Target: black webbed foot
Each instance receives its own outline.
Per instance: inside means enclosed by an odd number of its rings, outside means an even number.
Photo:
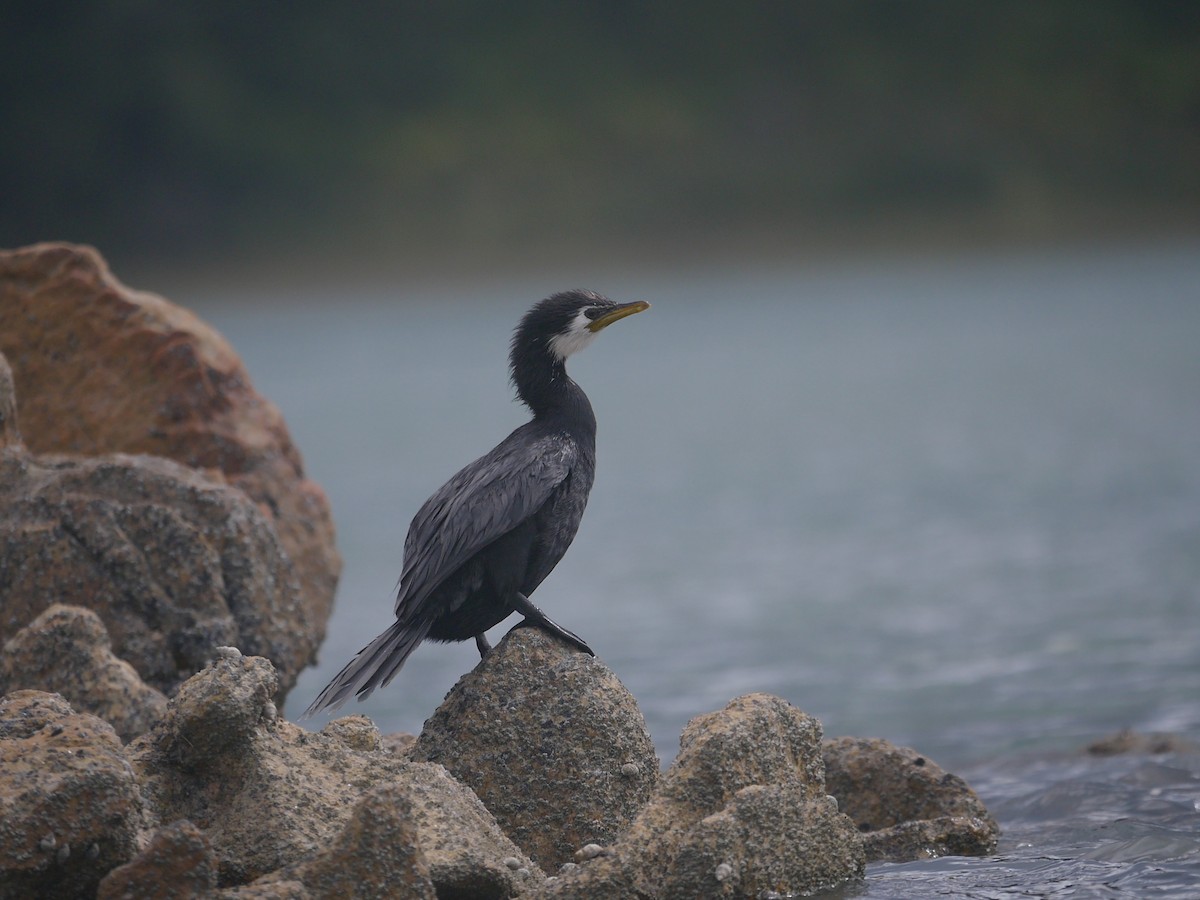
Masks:
[[[594,652],[583,639],[571,631],[560,626],[546,615],[524,595],[518,593],[514,602],[514,609],[526,618],[515,627],[536,626],[562,639],[588,655],[595,656]]]

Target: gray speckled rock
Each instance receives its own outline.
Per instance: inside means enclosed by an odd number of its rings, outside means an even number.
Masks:
[[[910,748],[898,747],[885,740],[843,737],[824,744],[827,788],[863,833],[869,860],[902,861],[948,855],[985,855],[995,850],[1000,829],[974,791],[959,777],[948,772]]]
[[[657,889],[657,880],[654,886],[638,873],[636,854],[613,847],[606,847],[601,853],[582,864],[570,863],[564,865],[556,874],[549,876],[543,886],[532,895],[538,900],[636,900],[657,900],[663,895],[648,892]]]
[[[0,449],[0,593],[5,600],[0,615],[0,638],[11,638],[55,602],[84,607],[101,616],[117,656],[133,665],[144,682],[167,695],[203,666],[218,645],[233,644],[278,661],[292,681],[313,652],[313,637],[301,617],[294,572],[272,527],[255,504],[237,489],[212,482],[200,473],[161,458],[120,456],[77,458],[33,457],[18,448]]]
[[[538,865],[502,832],[494,818],[470,789],[458,781],[441,765],[411,762],[393,781],[411,804],[412,819],[439,898],[461,897],[482,900],[499,900],[525,893],[541,884],[545,877]]]
[[[0,896],[10,900],[22,898],[71,897],[92,895],[104,873],[130,859],[136,851],[136,836],[143,814],[133,772],[121,755],[121,743],[110,725],[93,715],[76,713],[60,695],[20,690],[0,699]]]
[[[587,843],[612,843],[648,800],[659,778],[659,764],[643,718],[631,694],[602,662],[572,648],[536,628],[518,628],[509,633],[485,660],[458,682],[424,728],[410,752],[412,760],[439,762],[475,791],[508,835],[543,867],[554,868],[574,858],[575,850]]]
[[[186,900],[211,896],[217,885],[217,861],[210,842],[192,822],[181,820],[157,831],[143,850],[130,862],[111,871],[100,883],[96,900]]]
[[[437,897],[427,861],[421,849],[411,803],[403,786],[385,783],[368,791],[356,805],[345,826],[329,847],[308,861],[284,868],[243,887],[221,892],[220,897],[231,899],[295,897],[418,900],[433,900]]]
[[[110,723],[123,740],[129,740],[149,729],[164,713],[167,701],[163,694],[145,684],[131,665],[113,655],[108,634],[99,617],[88,609],[55,604],[0,648],[0,694],[20,689],[34,689],[60,693],[77,711],[92,713]]]
[[[683,731],[680,754],[663,778],[658,792],[617,843],[592,859],[549,880],[539,896],[561,898],[634,896],[662,898],[703,897],[747,897],[773,891],[785,895],[806,895],[861,876],[865,863],[861,836],[825,793],[820,724],[780,698],[754,693],[734,700],[723,710],[695,718]]]
[[[225,649],[213,664],[186,682],[171,702],[161,724],[129,745],[126,752],[137,773],[149,808],[160,823],[188,818],[203,831],[217,854],[220,885],[239,885],[307,858],[329,845],[343,826],[359,794],[372,785],[396,776],[405,763],[383,752],[361,752],[342,742],[336,734],[312,734],[278,718],[272,700],[277,675],[268,661]]]

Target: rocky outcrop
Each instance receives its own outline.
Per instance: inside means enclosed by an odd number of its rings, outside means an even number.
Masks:
[[[119,469],[138,466],[115,454],[145,454],[168,459],[232,485],[249,497],[256,516],[252,531],[269,533],[280,548],[277,609],[253,611],[267,630],[276,627],[266,616],[284,614],[294,642],[275,660],[285,694],[300,670],[311,661],[324,633],[340,568],[328,502],[319,487],[305,477],[302,462],[278,410],[254,390],[239,357],[219,334],[186,310],[152,294],[132,290],[117,282],[94,249],[64,244],[46,244],[0,253],[0,352],[8,356],[19,391],[22,435],[32,454],[66,454],[120,461]],[[140,560],[116,532],[127,526],[112,510],[90,510],[93,497],[107,497],[103,485],[87,477],[88,487],[66,513],[60,507],[26,510],[36,517],[18,531],[26,566],[42,552],[32,537],[39,528],[74,541],[78,555],[111,572],[119,585]],[[118,654],[135,665],[150,684],[167,691],[161,673],[149,673],[123,651],[127,625],[107,617],[105,609],[87,602],[88,591],[72,589],[79,567],[63,571],[41,564],[37,573],[21,572],[22,607],[0,618],[0,640],[7,639],[55,600],[95,608],[110,629]],[[169,582],[245,579],[236,559],[214,568],[192,556],[183,569],[153,568],[136,573],[162,588]],[[154,512],[172,539],[208,520],[199,496],[191,520],[183,526],[166,511]],[[0,486],[10,477],[50,477],[47,463],[30,464],[34,470],[0,473]],[[248,633],[223,637],[254,653],[277,649],[252,647]],[[12,442],[4,401],[0,399],[0,441]],[[269,539],[256,533],[251,540],[260,544]],[[149,624],[167,629],[171,622]]]
[[[412,805],[402,786],[385,784],[371,790],[357,803],[346,825],[331,846],[310,859],[267,875],[246,886],[221,892],[219,896],[228,900],[266,900],[283,897],[312,898],[403,898],[407,900],[434,900],[438,896],[414,821]]]
[[[109,636],[99,617],[88,609],[55,604],[0,648],[0,695],[24,688],[55,692],[63,696],[76,711],[91,713],[107,721],[122,739],[128,741],[149,729],[164,713],[167,701],[163,694],[143,682],[133,667],[113,654]]]
[[[635,700],[606,665],[535,628],[516,628],[477,667],[458,682],[424,728],[410,752],[413,760],[440,763],[477,794],[508,836],[548,871],[574,859],[575,852],[584,845],[613,843],[649,799],[659,778],[659,765],[649,733]]]
[[[111,728],[93,716],[76,713],[60,696],[23,690],[5,697],[0,710],[0,896],[200,897],[253,898],[368,896],[507,898],[729,898],[808,895],[861,876],[868,851],[879,859],[916,858],[929,852],[973,852],[969,839],[995,825],[962,781],[908,751],[876,741],[837,740],[822,747],[819,723],[775,696],[752,694],[688,723],[677,758],[629,824],[610,841],[584,843],[550,878],[502,829],[480,798],[439,763],[412,761],[390,750],[376,727],[364,716],[346,716],[311,734],[279,718],[273,700],[278,679],[270,662],[222,647],[215,662],[181,686],[154,727],[123,749]],[[586,757],[537,750],[540,737],[518,734],[512,715],[489,705],[500,686],[518,684],[505,668],[537,665],[544,681],[577,704],[578,715],[625,706],[613,678],[588,656],[582,670],[569,660],[579,656],[545,635],[520,629],[446,701],[472,727],[459,732],[486,793],[488,777],[503,777],[509,760],[484,738],[483,711],[499,716],[495,727],[516,753],[541,752],[557,776],[525,784],[526,803],[572,808],[578,792],[598,821],[613,821],[627,806],[621,780],[635,773],[579,772],[576,778],[607,784],[607,790],[574,790],[563,780],[578,757],[609,766],[605,748],[639,747],[645,730],[640,716],[611,714],[599,731],[559,736],[602,744]],[[522,834],[533,846],[551,846],[567,817],[547,815],[542,836],[530,824]],[[531,684],[511,702],[544,712],[550,700]],[[427,743],[451,739],[448,722],[432,721]],[[862,834],[829,793],[843,797],[847,813],[872,830]]]
[[[901,861],[948,855],[980,856],[993,852],[997,843],[1000,829],[983,804],[966,782],[909,748],[898,747],[880,739],[846,738],[829,741],[824,748],[827,788],[836,797],[843,811],[854,820],[863,835],[869,861]]]
[[[771,894],[806,895],[862,875],[865,861],[861,835],[826,794],[819,723],[779,698],[757,693],[733,700],[725,709],[692,720],[682,734],[680,753],[647,806],[615,845],[581,854],[582,863],[549,880],[541,896],[561,898],[624,897],[750,897]]]
[[[0,699],[0,895],[6,899],[91,896],[105,873],[133,858],[142,811],[133,771],[121,754],[121,742],[108,724],[92,715],[77,713],[59,695],[33,691],[17,691]]]
[[[278,718],[272,699],[277,678],[269,662],[226,648],[214,664],[185,683],[170,702],[162,723],[127,747],[151,817],[159,823],[187,819],[201,829],[215,852],[220,885],[237,886],[269,876],[252,890],[278,892],[286,882],[300,884],[356,877],[356,858],[344,829],[368,829],[367,842],[382,840],[381,833],[368,831],[372,816],[378,829],[398,834],[378,807],[392,794],[380,794],[353,820],[354,801],[385,784],[404,795],[415,844],[394,847],[388,865],[415,871],[421,858],[440,896],[509,897],[544,878],[537,866],[505,837],[477,797],[437,765],[412,763],[386,750],[376,727],[365,717],[354,716],[332,722],[316,735]]]

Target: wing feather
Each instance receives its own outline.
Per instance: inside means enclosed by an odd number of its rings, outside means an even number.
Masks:
[[[405,543],[405,557],[395,608],[397,617],[403,619],[407,613],[416,613],[430,593],[473,555],[535,514],[569,475],[579,455],[575,443],[561,434],[543,435],[533,440],[520,428],[489,453],[458,472],[421,507],[411,523]]]

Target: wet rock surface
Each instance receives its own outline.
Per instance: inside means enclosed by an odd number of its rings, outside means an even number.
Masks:
[[[641,713],[631,694],[604,664],[536,628],[517,628],[510,632],[477,667],[455,685],[408,752],[413,760],[442,763],[459,780],[473,789],[507,834],[543,867],[551,870],[572,859],[581,846],[591,843],[610,844],[625,830],[650,797],[659,778],[659,763]]]
[[[846,738],[826,742],[824,753],[828,789],[863,834],[869,861],[901,861],[947,855],[985,855],[995,850],[1000,829],[980,799],[964,780],[948,772],[910,748],[898,747],[882,739]]]
[[[33,691],[16,691],[0,699],[0,896],[7,898],[35,898],[90,896],[106,873],[134,857],[142,810],[134,773],[121,754],[121,743],[111,726],[93,715],[76,713],[59,695]]]
[[[283,549],[281,584],[291,583],[284,603],[296,607],[290,628],[303,631],[303,639],[276,659],[285,693],[301,669],[310,662],[324,633],[340,568],[328,502],[319,487],[305,477],[302,462],[278,410],[254,390],[247,372],[232,348],[217,332],[186,310],[158,296],[129,289],[115,279],[98,253],[90,248],[65,244],[43,244],[0,253],[0,352],[8,356],[18,390],[21,436],[33,455],[66,453],[86,457],[141,453],[170,459],[244,491]],[[119,541],[102,540],[107,516],[87,510],[93,494],[86,491],[70,511],[81,554],[114,566]],[[53,601],[91,605],[63,594],[74,572],[50,578],[40,606],[30,601],[32,616],[0,618],[0,640],[6,639]],[[42,511],[42,527],[50,528],[66,514],[55,508]],[[121,656],[123,631],[100,610]],[[13,441],[0,398],[0,442]],[[166,512],[159,514],[168,528],[177,525]],[[143,677],[161,689],[155,678],[143,671]],[[0,473],[0,485],[15,473]]]
[[[111,724],[123,741],[128,741],[149,729],[165,712],[167,701],[163,694],[143,682],[133,667],[113,654],[107,631],[97,614],[83,608],[56,604],[52,606],[0,648],[0,695],[24,688],[55,692],[63,696],[77,712],[93,713]]]

